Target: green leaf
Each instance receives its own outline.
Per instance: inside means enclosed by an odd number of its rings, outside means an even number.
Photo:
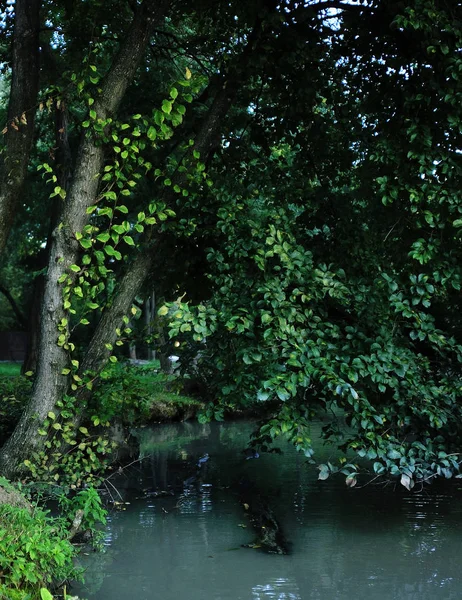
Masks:
[[[88,249],[91,248],[92,245],[91,240],[90,240],[86,238],[82,238],[79,243],[84,249]]]
[[[387,456],[392,460],[397,460],[401,458],[401,453],[394,449],[392,449],[388,451]]]
[[[41,588],[40,590],[40,594],[41,600],[53,600],[53,597],[51,593],[45,588]]]
[[[165,118],[164,114],[162,114],[162,112],[158,110],[156,110],[154,114],[154,119],[155,123],[159,126],[161,126]]]
[[[291,395],[285,388],[277,388],[276,393],[279,399],[284,402],[285,401],[289,399]]]
[[[328,466],[324,464],[320,464],[319,467],[320,472],[318,476],[318,479],[323,481],[327,479],[328,479],[329,475],[330,475],[330,471]]]
[[[172,102],[168,100],[164,100],[162,103],[162,111],[167,114],[170,114],[172,109]]]

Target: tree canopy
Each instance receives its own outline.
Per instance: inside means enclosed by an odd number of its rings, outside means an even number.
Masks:
[[[12,268],[21,273],[14,289],[27,311],[28,297],[16,287],[37,280],[37,358],[32,398],[11,438],[0,452],[0,466],[6,474],[18,471],[33,452],[46,454],[67,427],[75,433],[88,415],[88,396],[103,366],[131,334],[129,320],[136,295],[163,298],[159,316],[179,345],[184,370],[204,381],[208,402],[203,418],[221,418],[224,410],[262,404],[271,411],[252,441],[264,448],[283,433],[311,459],[310,420],[328,414],[323,435],[346,451],[339,464],[320,465],[320,479],[340,470],[354,486],[359,468],[350,452],[369,458],[375,474],[398,476],[406,488],[435,476],[451,477],[459,474],[461,332],[460,312],[461,150],[461,5],[438,0],[312,1],[209,2],[122,1],[78,3],[16,0],[3,6],[2,94],[9,93],[0,159],[0,210],[3,286],[13,289]]]

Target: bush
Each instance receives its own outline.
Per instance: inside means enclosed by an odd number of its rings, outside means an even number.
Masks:
[[[50,517],[47,511],[36,508],[31,511],[27,509],[4,504],[0,506],[0,520],[2,532],[0,539],[0,562],[2,569],[2,577],[0,585],[0,600],[35,600],[40,598],[40,590],[53,582],[62,583],[69,579],[80,578],[79,571],[74,567],[73,560],[76,550],[67,538],[67,532],[63,519]]]
[[[63,494],[59,498],[59,506],[64,516],[68,519],[69,527],[71,526],[77,511],[82,511],[83,515],[80,525],[80,529],[85,530],[89,530],[93,536],[98,533],[97,524],[106,524],[107,511],[102,504],[101,498],[97,490],[93,487],[89,487],[81,490],[72,497]]]
[[[98,387],[94,391],[91,402],[94,406],[100,421],[110,421],[116,419],[127,425],[138,425],[148,422],[152,416],[154,406],[159,403],[186,406],[199,403],[195,400],[179,393],[184,384],[179,377],[159,373],[151,366],[136,366],[127,363],[123,364],[117,363],[110,366],[103,371]]]

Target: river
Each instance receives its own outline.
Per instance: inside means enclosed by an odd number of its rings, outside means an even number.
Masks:
[[[108,486],[115,500],[127,502],[111,512],[105,533],[103,552],[81,557],[81,562],[86,571],[85,584],[74,587],[71,592],[89,600],[453,600],[462,598],[462,580],[460,562],[462,554],[462,485],[455,481],[431,486],[410,493],[400,486],[366,484],[360,478],[357,487],[349,490],[340,476],[318,482],[318,471],[288,445],[281,443],[282,454],[263,454],[259,459],[246,460],[243,453],[252,425],[246,422],[206,424],[186,423],[160,425],[139,431],[143,461],[133,465],[111,481],[117,490]],[[290,554],[281,556],[241,547],[255,538],[234,485],[243,478],[255,482],[270,502],[290,543]],[[196,471],[197,459],[207,451],[210,455],[200,493],[181,494],[182,482]],[[330,460],[330,450],[317,441],[315,457],[321,462]],[[153,490],[176,491],[174,496],[152,497]],[[319,439],[319,425],[314,424],[313,439]]]

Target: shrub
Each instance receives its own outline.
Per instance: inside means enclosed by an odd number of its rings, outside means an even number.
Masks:
[[[182,379],[175,376],[158,373],[156,369],[151,366],[139,366],[117,363],[109,366],[102,374],[98,386],[94,391],[91,402],[101,421],[109,421],[116,419],[127,425],[138,425],[149,421],[152,416],[154,406],[159,403],[186,406],[199,403],[195,400],[180,394],[183,384]]]
[[[83,511],[83,517],[80,525],[80,529],[85,530],[89,530],[93,535],[97,532],[96,528],[98,524],[106,524],[107,511],[102,504],[101,498],[97,490],[93,487],[89,487],[81,490],[72,497],[62,494],[59,499],[59,506],[64,515],[68,520],[70,526],[78,510]]]
[[[64,519],[50,517],[48,512],[37,508],[31,510],[5,504],[0,506],[0,522],[1,526],[0,543],[0,561],[2,572],[0,587],[0,600],[35,600],[40,598],[40,590],[53,582],[62,583],[71,578],[75,579],[80,577],[79,571],[74,567],[73,560],[76,550],[67,538],[67,532]]]

